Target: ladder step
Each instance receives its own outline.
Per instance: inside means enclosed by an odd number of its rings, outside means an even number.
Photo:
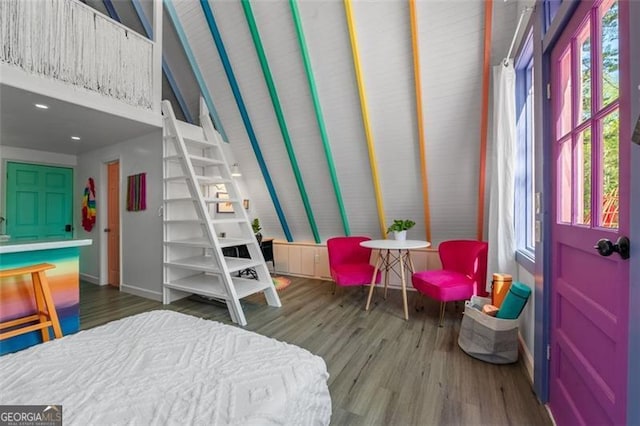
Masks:
[[[200,248],[211,248],[212,246],[208,238],[202,237],[191,237],[193,238],[174,240],[168,240],[164,241],[164,245],[172,245],[193,247]],[[221,248],[231,247],[251,244],[256,242],[255,239],[231,238],[219,238],[218,240]]]
[[[196,175],[195,178],[199,183],[214,184],[227,184],[231,183],[231,179],[227,179],[220,176],[202,176]],[[187,176],[183,175],[173,176],[164,178],[164,182],[182,182],[180,181],[186,182],[187,179],[191,179]]]
[[[232,299],[228,293],[220,276],[201,274],[191,276],[176,280],[172,280],[165,283],[165,287],[209,297],[219,298],[227,300]],[[263,291],[273,285],[272,282],[263,282],[256,280],[233,277],[232,280],[233,285],[239,298],[243,298],[256,293]]]
[[[256,240],[252,238],[248,239],[238,238],[219,238],[219,243],[221,248],[231,247],[251,244],[256,242]]]
[[[209,166],[224,165],[224,162],[221,160],[193,155],[189,156],[192,162],[195,166]]]
[[[196,178],[199,182],[203,183],[214,184],[229,184],[232,182],[231,179],[224,178],[220,176],[196,176]]]
[[[196,166],[214,166],[223,165],[224,163],[223,161],[216,159],[199,156],[193,155],[189,155],[193,165]],[[176,154],[177,155],[171,155],[164,158],[165,161],[173,161],[180,162],[184,158],[180,155]]]
[[[170,245],[190,247],[201,248],[211,248],[212,246],[210,242],[207,238],[201,237],[192,237],[192,238],[176,240],[165,240],[164,243],[166,245]]]
[[[203,201],[206,203],[210,204],[219,203],[235,203],[240,202],[240,200],[235,198],[218,198],[214,197],[210,198],[204,198],[203,196]]]
[[[196,256],[187,258],[168,261],[164,265],[171,266],[181,267],[180,268],[212,273],[221,273],[221,270],[212,256]],[[225,257],[225,262],[230,273],[232,273],[259,266],[262,262],[246,258],[230,257]]]
[[[203,197],[203,201],[208,204],[223,203],[231,203],[238,202],[241,200],[234,198],[225,198],[207,197]],[[170,198],[163,200],[166,202],[181,202],[190,201],[195,202],[194,198],[188,197],[177,197],[175,198]]]
[[[209,141],[205,139],[199,139],[195,138],[183,137],[184,141],[186,145],[198,147],[210,148],[214,147],[218,147],[218,144],[215,142]]]
[[[167,198],[163,201],[168,203],[171,202],[182,202],[189,201],[193,202],[195,201],[193,198],[189,197],[176,197],[174,198]]]
[[[225,224],[242,223],[247,221],[243,218],[227,218],[223,219],[212,219],[211,222],[213,224]]]

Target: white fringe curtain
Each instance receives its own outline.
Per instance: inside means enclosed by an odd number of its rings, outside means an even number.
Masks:
[[[17,66],[30,73],[59,80],[121,100],[131,105],[152,109],[152,42],[141,36],[114,23],[90,8],[73,0],[0,0],[0,39],[2,46],[0,53],[0,61]]]
[[[492,279],[492,273],[498,272],[511,274],[516,280],[516,270],[515,253],[516,249],[514,207],[516,144],[515,74],[512,62],[507,65],[501,64],[493,67],[493,130],[494,140],[490,189],[488,236],[489,249],[488,256],[488,285]]]

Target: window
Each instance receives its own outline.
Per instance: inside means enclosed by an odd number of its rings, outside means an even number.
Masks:
[[[588,19],[583,22],[556,64],[558,68],[561,101],[558,109],[555,130],[555,140],[558,148],[557,174],[559,178],[556,219],[558,223],[589,228],[617,229],[619,208],[618,194],[619,172],[619,59],[618,2],[613,0],[605,0],[593,9]]]
[[[517,250],[521,253],[533,260],[535,249],[535,205],[534,124],[534,78],[532,33],[530,30],[522,50],[516,61],[516,117],[517,121],[516,172],[515,215]]]

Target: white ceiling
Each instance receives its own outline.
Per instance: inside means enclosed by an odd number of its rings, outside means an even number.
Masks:
[[[58,153],[75,155],[108,145],[131,139],[151,132],[158,129],[147,124],[106,113],[6,85],[0,83],[0,145],[32,149]],[[50,108],[46,110],[36,108],[35,103],[47,104]],[[70,136],[79,136],[81,141],[73,141]]]

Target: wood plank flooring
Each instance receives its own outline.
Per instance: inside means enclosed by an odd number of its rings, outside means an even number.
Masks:
[[[458,424],[475,425],[552,425],[551,421],[544,407],[538,403],[521,363],[500,366],[486,363],[469,357],[457,345],[462,306],[457,312],[452,306],[448,307],[444,328],[437,327],[438,304],[425,299],[425,311],[416,312],[413,308],[415,294],[410,293],[410,320],[404,322],[400,291],[390,290],[388,300],[382,300],[382,291],[377,291],[370,312],[365,312],[366,293],[357,288],[341,288],[333,295],[331,282],[293,277],[291,285],[280,292],[283,308],[268,307],[261,295],[250,296],[242,302],[248,322],[246,329],[303,347],[324,359],[330,374],[329,385],[333,406],[332,425],[428,425]],[[116,319],[155,309],[169,309],[230,324],[228,312],[225,306],[185,299],[167,305],[123,293],[108,286],[101,287],[81,282],[80,324],[82,329],[91,328]]]

